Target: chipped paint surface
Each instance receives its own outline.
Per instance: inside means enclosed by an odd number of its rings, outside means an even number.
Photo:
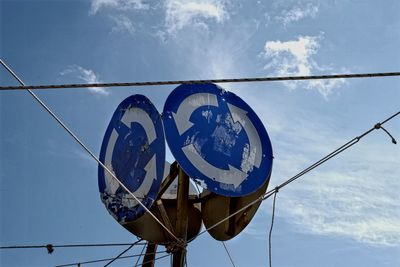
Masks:
[[[166,137],[172,153],[183,169],[191,176],[214,193],[230,196],[240,196],[253,192],[262,185],[270,172],[272,167],[272,148],[266,131],[258,117],[246,103],[235,95],[211,84],[201,85],[181,85],[172,92],[166,102],[164,109],[164,122]]]
[[[214,144],[213,146],[214,150],[222,153],[228,156],[231,156],[231,148],[235,146],[238,135],[242,129],[241,123],[234,123],[230,114],[225,114],[224,119],[220,120],[222,115],[218,115],[216,121],[217,125],[214,131],[211,136],[214,138]]]
[[[161,119],[160,115],[148,99],[140,95],[134,95],[126,99],[119,105],[114,113],[106,132],[103,142],[100,155],[100,159],[112,172],[129,190],[135,196],[139,199],[140,203],[136,200],[107,172],[105,172],[99,165],[99,189],[103,203],[109,212],[116,220],[122,224],[136,219],[143,215],[145,211],[144,207],[150,208],[158,192],[163,177],[163,173],[165,157],[165,144]]]

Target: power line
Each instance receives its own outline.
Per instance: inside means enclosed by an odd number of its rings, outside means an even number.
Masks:
[[[400,72],[373,73],[355,74],[324,75],[320,76],[299,76],[277,77],[251,78],[227,79],[201,80],[171,81],[149,82],[117,83],[79,84],[50,85],[26,86],[18,76],[0,59],[1,64],[19,81],[22,86],[1,86],[0,90],[21,90],[26,89],[35,99],[81,146],[89,154],[136,200],[141,204],[146,211],[172,236],[179,242],[182,242],[148,210],[136,197],[129,189],[125,187],[113,173],[88,149],[66,125],[30,90],[34,88],[36,89],[77,88],[100,87],[143,86],[177,84],[193,84],[216,83],[251,82],[281,81],[298,80],[331,79],[378,77],[400,76]],[[279,190],[330,159],[343,152],[360,141],[360,139],[376,129],[382,129],[392,138],[392,142],[396,144],[395,140],[386,129],[381,126],[383,124],[400,114],[400,111],[393,115],[381,123],[377,123],[374,127],[361,135],[356,137],[334,151],[278,186],[229,216],[198,234],[198,236],[211,229],[259,201],[262,201],[274,194],[274,208],[276,195]],[[130,247],[116,258],[125,258],[130,256],[119,257],[132,247]],[[271,236],[273,220],[271,224],[270,234]],[[227,252],[231,260],[232,260],[228,251]],[[270,264],[271,266],[271,257]]]
[[[274,222],[275,216],[276,198],[278,191],[279,190],[275,191],[273,201],[273,206],[271,219],[271,223],[269,232],[269,236],[268,240],[269,244],[268,250],[269,254],[269,267],[272,267],[272,233]]]
[[[222,243],[225,250],[228,256],[233,267],[235,267],[235,264],[232,257],[231,256],[231,255],[224,241],[221,241],[221,243]]]
[[[0,86],[0,90],[24,90],[28,89],[32,90],[45,89],[69,89],[97,87],[124,87],[133,86],[137,87],[142,86],[154,86],[167,85],[190,84],[222,83],[238,83],[261,82],[284,81],[318,80],[333,79],[365,78],[380,77],[400,76],[400,72],[381,72],[377,73],[369,73],[347,74],[320,75],[302,76],[291,76],[269,77],[242,78],[220,79],[189,80],[156,81],[116,83],[101,83],[79,84],[61,84],[39,85],[6,86]]]
[[[119,258],[128,251],[135,245],[139,243],[139,242],[143,240],[141,239],[139,239],[139,240],[130,245],[130,246],[123,251],[114,258],[111,260],[105,265],[104,266],[104,267],[108,266],[112,263]]]
[[[153,259],[155,260],[150,260],[142,263],[143,264],[136,265],[138,266],[142,266],[148,263],[152,263],[154,261],[154,262],[160,259],[170,256],[171,255],[167,254],[163,256],[160,256],[160,257]]]
[[[117,181],[120,186],[128,193],[143,207],[145,211],[149,213],[153,219],[163,227],[179,244],[183,242],[175,236],[153,213],[129,190],[116,176],[113,172],[108,169],[94,154],[62,121],[38,96],[29,89],[27,89],[28,93],[48,112],[65,131],[67,131],[70,136],[90,155],[105,171],[109,173],[114,180]],[[25,84],[4,61],[0,59],[0,62],[13,77],[23,86],[25,86]]]
[[[400,111],[395,113],[383,121],[374,125],[372,128],[366,131],[360,135],[356,137],[322,158],[302,171],[292,177],[271,190],[262,195],[253,201],[249,203],[240,209],[233,213],[216,223],[204,230],[187,242],[193,241],[192,240],[219,225],[232,217],[245,210],[256,203],[265,200],[277,192],[282,188],[301,177],[312,170],[321,165],[332,158],[343,152],[357,143],[364,137],[369,134],[374,130],[383,129],[382,125],[391,120],[400,114]],[[396,143],[393,137],[389,134],[392,139],[392,143]],[[388,132],[385,129],[384,132]]]
[[[132,244],[130,243],[104,243],[100,244],[75,244],[55,245],[51,244],[43,245],[26,245],[6,246],[1,246],[0,249],[29,249],[46,248],[50,247],[55,248],[74,248],[95,247],[101,247],[122,246],[128,246]],[[137,245],[141,245],[146,243],[137,243]]]
[[[75,266],[79,265],[96,263],[108,261],[109,261],[115,258],[103,258],[105,259],[90,260],[92,261],[77,262],[60,265],[54,266],[57,267],[64,267]],[[122,259],[132,258],[139,257],[144,255],[146,255],[142,253],[140,254],[126,256],[122,256],[118,258],[119,260]],[[161,252],[156,252],[152,254],[162,253],[166,253],[168,251],[159,251]],[[157,260],[170,255],[168,254],[161,257],[154,259]],[[143,264],[141,264],[137,266],[141,266]]]
[[[143,253],[146,248],[146,244],[144,244],[140,253],[143,255],[149,254],[147,253],[143,254]],[[136,263],[135,263],[134,267],[137,267],[140,259],[141,257],[140,255],[137,259]]]
[[[231,256],[231,255],[224,241],[221,241],[222,244],[226,252],[233,267],[235,267],[235,264],[232,257]],[[198,183],[194,183],[197,191],[200,195],[200,190],[198,185],[196,184]]]

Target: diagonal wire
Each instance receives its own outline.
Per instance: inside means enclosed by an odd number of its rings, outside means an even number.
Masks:
[[[140,256],[139,256],[134,266],[135,267],[137,267],[140,259],[142,257]],[[142,249],[140,253],[142,256],[143,254],[143,253],[146,247],[146,244],[144,244]]]
[[[251,78],[231,79],[198,80],[178,81],[154,82],[125,83],[91,84],[78,84],[62,85],[40,86],[34,86],[37,89],[62,88],[100,87],[134,86],[156,85],[175,84],[200,84],[204,83],[243,82],[270,81],[301,80],[322,79],[353,78],[380,77],[395,76],[400,76],[400,72],[389,72],[387,73],[375,73],[353,74],[328,75],[314,76],[302,76],[280,77]],[[302,176],[350,147],[359,142],[360,139],[371,132],[375,129],[379,129],[382,127],[376,127],[369,130],[363,134],[355,138],[333,152],[307,168],[303,171],[289,179],[274,189],[266,193],[236,212],[198,234],[196,237],[215,227],[221,223],[242,211],[246,208],[260,201],[262,201],[268,198],[278,190]],[[91,156],[97,159],[98,163],[116,179],[124,189],[126,189],[136,200],[136,198],[94,155],[80,142],[72,132],[68,131],[64,124],[45,106],[43,102],[35,96],[31,90],[33,86],[26,86],[24,84],[12,71],[4,62],[0,60],[4,67],[20,82],[22,86],[10,87],[0,87],[0,90],[17,89],[28,89],[28,91],[74,138]],[[179,241],[152,213],[143,205],[143,206],[164,229]],[[381,123],[379,125],[383,124],[398,115],[400,112],[398,112]]]
[[[301,177],[307,173],[321,165],[327,161],[348,149],[359,142],[362,138],[371,133],[372,131],[377,130],[383,128],[380,126],[391,120],[400,114],[400,111],[395,113],[381,122],[376,124],[375,126],[361,134],[361,135],[354,138],[332,152],[325,156],[302,171],[279,185],[273,189],[267,192],[245,206],[204,230],[194,237],[187,242],[189,242],[193,240],[197,237],[212,229],[227,220],[248,208],[258,202],[266,200],[276,192],[287,185]]]
[[[136,265],[138,266],[142,266],[148,263],[151,263],[163,258],[170,256],[170,254],[166,254],[166,255],[161,256],[154,259],[155,260],[151,260],[141,263],[143,264]]]
[[[184,80],[162,81],[131,82],[121,83],[102,83],[80,84],[63,84],[41,85],[4,86],[0,86],[0,90],[17,90],[32,89],[36,90],[41,89],[86,88],[93,87],[117,87],[140,86],[154,86],[167,85],[190,84],[222,83],[262,82],[283,81],[308,80],[342,79],[357,78],[387,77],[394,76],[400,76],[400,72],[380,72],[378,73],[363,73],[345,74],[323,75],[299,76],[262,77],[246,78],[211,79],[197,80]]]
[[[225,250],[228,256],[233,267],[235,267],[235,264],[232,257],[231,256],[231,255],[224,241],[221,241],[221,243],[222,243]]]
[[[143,240],[141,239],[139,239],[139,240],[133,243],[127,248],[119,254],[114,258],[111,260],[105,265],[103,266],[106,267],[108,266],[123,255],[128,251],[135,245],[139,243],[139,242]]]
[[[54,266],[57,267],[64,267],[75,266],[79,265],[96,263],[108,261],[114,258],[106,258],[104,259],[100,259],[88,261],[71,263],[67,264],[60,265]],[[130,258],[139,257],[144,255],[146,254],[140,253],[142,254],[138,254],[126,256],[121,256],[118,260]],[[155,254],[160,253],[167,253],[167,251],[162,251],[158,252],[153,253]],[[140,265],[139,265],[137,266],[142,266]],[[169,255],[168,253],[167,255]]]
[[[272,233],[274,222],[275,216],[276,198],[278,191],[275,191],[273,201],[273,206],[271,219],[271,223],[269,232],[269,236],[268,240],[269,244],[268,250],[269,254],[269,267],[272,267]]]
[[[115,174],[106,167],[82,141],[63,123],[53,111],[51,111],[49,107],[34,93],[29,89],[27,89],[28,93],[52,116],[63,129],[67,131],[72,138],[96,161],[103,169],[111,175],[113,179],[118,182],[119,185],[124,189],[151,215],[155,221],[161,225],[168,233],[180,243],[183,242],[175,236],[152,212],[124,185],[116,176]],[[1,58],[0,62],[7,70],[21,85],[25,85],[23,82],[11,69]]]

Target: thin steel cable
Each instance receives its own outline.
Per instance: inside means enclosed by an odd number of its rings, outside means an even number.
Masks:
[[[54,267],[64,267],[75,266],[79,265],[96,263],[108,261],[114,258],[103,258],[105,259],[100,259],[88,261],[71,263],[61,265],[57,265]],[[131,258],[139,257],[145,255],[145,254],[140,253],[142,254],[138,254],[126,256],[121,256],[118,260],[124,259]],[[156,252],[152,254],[163,253],[167,253],[167,251],[159,251],[161,252]],[[138,266],[140,266],[139,264]]]
[[[155,260],[150,260],[146,262],[141,263],[143,264],[141,264],[137,266],[141,266],[145,264],[150,263],[154,261],[154,262],[160,259],[170,256],[170,254],[165,254],[167,255],[161,256],[160,257],[153,259]]]
[[[224,248],[226,252],[233,267],[235,267],[235,264],[232,257],[231,256],[231,255],[224,241],[221,241],[221,244],[222,242]]]
[[[20,245],[12,246],[4,246],[0,247],[0,249],[31,249],[42,248],[46,248],[50,246],[54,248],[75,248],[94,247],[102,247],[121,246],[128,246],[132,244],[130,243],[109,243],[111,244],[104,243],[106,244],[76,244],[56,245],[49,244],[45,245],[24,245],[18,246]],[[139,243],[136,245],[140,245],[144,243]]]
[[[152,82],[121,83],[91,84],[78,84],[56,85],[26,86],[22,83],[23,86],[19,86],[9,87],[11,86],[0,87],[0,90],[23,89],[32,89],[33,86],[37,89],[74,88],[97,87],[108,87],[131,86],[144,86],[155,85],[178,84],[191,84],[214,83],[243,82],[277,81],[298,80],[327,79],[350,78],[384,77],[393,76],[400,76],[400,72],[387,72],[383,73],[374,73],[352,74],[325,75],[315,76],[301,76],[279,77],[251,78],[229,79],[199,80],[170,81]],[[348,146],[344,145],[342,150],[338,151],[338,153],[331,153],[331,156],[327,156],[325,160],[322,160],[314,164],[289,180],[277,187],[277,189],[281,188],[285,186],[333,157],[347,149],[359,141],[364,136],[371,132],[371,131],[375,129],[371,129],[360,136],[350,141]],[[198,234],[198,236],[215,227],[221,223],[259,201],[263,201],[272,195],[275,191],[275,189],[270,191],[224,219]],[[400,112],[398,112],[381,123],[383,124],[399,114]],[[10,71],[13,73],[1,60],[1,63]],[[175,237],[172,233],[170,233],[162,223],[160,223],[166,230]],[[103,168],[107,169],[103,164]],[[113,176],[111,172],[109,173]]]
[[[103,266],[105,267],[109,266],[109,265],[122,256],[127,252],[134,246],[142,240],[143,239],[139,239],[139,240],[133,243],[127,248],[119,254],[114,258],[111,260],[105,265]]]
[[[204,230],[199,233],[199,234],[188,241],[189,242],[193,240],[197,237],[212,229],[227,220],[251,206],[258,202],[266,200],[276,192],[287,185],[319,166],[332,158],[346,150],[354,145],[360,141],[364,137],[369,134],[373,131],[381,128],[382,127],[377,128],[375,126],[363,133],[359,136],[354,138],[340,147],[335,150],[316,162],[305,169],[279,185],[273,189],[267,192],[256,199],[235,212],[216,223]],[[380,123],[378,124],[382,125],[391,120],[400,114],[400,111],[395,113]]]
[[[140,260],[141,256],[139,256],[134,266],[134,267],[138,267],[137,266]],[[140,253],[140,254],[144,254],[143,253],[146,247],[146,244],[144,244]]]
[[[272,210],[271,223],[269,232],[269,236],[268,240],[269,244],[268,250],[269,254],[269,267],[272,267],[272,232],[274,223],[275,215],[275,210],[276,198],[278,191],[275,191],[273,201],[273,206]]]
[[[34,90],[43,89],[74,89],[78,88],[101,87],[108,87],[149,86],[171,85],[186,84],[195,84],[218,83],[232,83],[267,82],[278,81],[313,80],[336,79],[362,78],[383,77],[400,76],[400,72],[380,72],[378,73],[369,73],[347,74],[320,75],[302,76],[292,76],[270,77],[241,78],[221,79],[188,80],[157,81],[116,83],[102,83],[80,84],[61,84],[39,85],[8,86],[0,86],[0,90],[21,90],[30,89]]]
[[[183,242],[175,236],[152,212],[124,185],[116,176],[113,172],[108,169],[80,139],[63,123],[53,111],[51,111],[49,107],[34,93],[30,89],[26,89],[29,93],[58,123],[63,129],[67,131],[72,138],[96,161],[100,166],[112,176],[112,178],[116,180],[120,186],[134,198],[145,210],[147,212],[152,216],[154,220],[162,226],[173,238],[177,240],[178,244]],[[12,70],[1,58],[0,62],[6,69],[20,84],[24,86],[24,83]]]

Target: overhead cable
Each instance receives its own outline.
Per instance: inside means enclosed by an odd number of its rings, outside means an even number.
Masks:
[[[128,246],[132,244],[130,243],[102,243],[100,244],[75,244],[55,245],[51,244],[43,245],[25,245],[5,246],[1,246],[0,249],[29,249],[46,248],[50,248],[48,247],[55,248],[74,248],[95,247],[101,247],[122,246]],[[138,243],[137,245],[147,244],[143,242],[144,243]]]
[[[381,122],[376,124],[370,129],[359,135],[333,151],[305,169],[269,191],[259,197],[253,201],[249,203],[240,209],[233,213],[216,223],[204,230],[190,240],[189,242],[193,240],[197,237],[201,235],[210,230],[243,211],[254,204],[265,200],[277,192],[282,188],[286,186],[304,175],[334,157],[348,149],[360,141],[361,139],[375,130],[382,129],[382,125],[391,120],[400,114],[400,111],[395,113]],[[395,142],[391,141],[395,144]]]
[[[78,262],[70,263],[61,265],[57,265],[54,267],[62,267],[77,266],[81,265],[88,264],[96,263],[109,261],[115,258],[103,258],[105,259],[100,259],[88,261]],[[146,255],[142,253],[140,254],[126,256],[122,256],[117,259],[119,260],[123,259],[139,257],[144,255]],[[167,254],[154,259],[156,260],[169,256],[169,254]],[[161,251],[159,252],[152,253],[155,254],[165,253],[168,251]],[[143,263],[136,266],[140,266],[146,263],[148,262]]]
[[[143,264],[136,265],[138,266],[142,266],[146,264],[151,263],[164,258],[167,257],[171,256],[169,255],[171,254],[166,254],[166,255],[158,257],[153,260],[151,260],[141,263]],[[147,254],[149,254],[148,252]]]
[[[269,267],[272,267],[272,233],[274,222],[275,216],[276,198],[278,191],[277,189],[274,194],[273,203],[272,214],[271,219],[271,223],[269,232],[269,236],[268,240],[269,244],[268,248],[269,262]]]
[[[143,207],[145,211],[149,213],[152,218],[166,230],[179,244],[183,242],[175,236],[153,213],[129,190],[116,176],[112,171],[108,169],[81,140],[69,129],[53,111],[31,90],[27,89],[28,93],[50,114],[63,129],[67,131],[70,136],[94,159],[106,172],[110,174],[113,179],[128,193]],[[24,86],[25,84],[4,61],[0,59],[0,62],[6,69],[20,84]]]
[[[147,253],[143,254],[143,253],[146,248],[146,244],[144,244],[140,253],[141,255],[145,255],[149,253]],[[135,264],[134,267],[137,267],[141,257],[140,255],[137,259]]]
[[[232,257],[231,256],[231,255],[224,241],[221,241],[221,244],[222,242],[224,248],[226,252],[233,267],[235,267],[235,264]]]
[[[173,85],[186,84],[196,84],[219,83],[238,83],[261,82],[284,81],[318,80],[335,79],[365,78],[381,77],[400,76],[400,72],[380,72],[376,73],[364,73],[342,74],[321,75],[301,76],[290,76],[268,77],[240,78],[216,79],[188,80],[155,81],[135,82],[126,82],[104,83],[73,84],[59,84],[37,85],[6,86],[0,86],[0,90],[24,90],[28,89],[32,90],[45,89],[65,89],[88,88],[103,87],[101,88],[116,87],[126,87],[133,86],[131,87],[148,86]]]
[[[141,239],[139,239],[139,240],[133,243],[127,248],[116,256],[116,257],[111,260],[105,265],[104,266],[104,267],[108,266],[116,260],[122,256],[134,246],[140,242],[141,241],[143,240]]]

